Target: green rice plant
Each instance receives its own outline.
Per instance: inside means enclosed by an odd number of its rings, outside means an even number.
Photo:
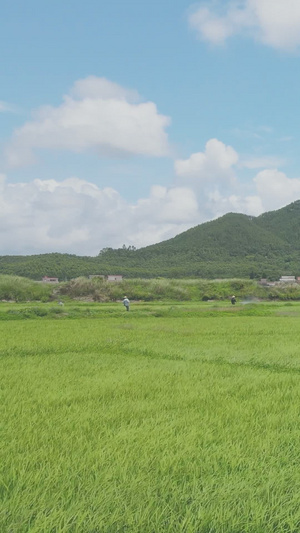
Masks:
[[[300,476],[297,466],[300,458],[299,438],[300,372],[300,306],[276,304],[238,306],[234,309],[223,304],[160,304],[156,302],[133,306],[130,313],[125,313],[119,304],[77,304],[69,309],[74,314],[72,320],[54,319],[47,315],[25,320],[0,321],[0,355],[2,371],[0,377],[1,440],[0,459],[0,531],[18,533],[64,532],[111,533],[123,532],[144,533],[251,533],[298,532],[300,528],[299,494]],[[243,313],[251,308],[263,311],[252,316]],[[65,304],[62,314],[69,312]]]

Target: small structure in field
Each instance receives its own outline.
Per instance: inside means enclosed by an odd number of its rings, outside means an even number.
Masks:
[[[268,282],[267,278],[261,278],[259,282],[259,284],[264,286],[268,286]]]
[[[58,283],[59,281],[57,277],[51,277],[45,276],[42,278],[42,282],[45,283]]]
[[[270,287],[277,286],[275,285],[279,283],[279,282],[270,281],[266,278],[261,278],[259,282],[258,283],[260,286],[265,287]]]
[[[107,281],[110,282],[121,282],[123,280],[123,276],[121,275],[108,275],[107,277]]]

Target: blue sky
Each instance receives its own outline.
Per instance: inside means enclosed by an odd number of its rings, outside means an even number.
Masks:
[[[37,1],[3,0],[1,8],[0,37],[1,51],[0,91],[0,255],[57,252],[95,255],[105,246],[133,245],[140,247],[167,239],[191,227],[231,211],[254,215],[281,207],[300,198],[300,162],[298,117],[299,97],[300,3],[296,0],[246,0],[191,2],[186,0],[136,1]]]

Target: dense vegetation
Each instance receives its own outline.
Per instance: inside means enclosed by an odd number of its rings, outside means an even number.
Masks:
[[[0,454],[0,531],[20,533],[56,532],[61,533],[271,533],[298,532],[300,528],[299,493],[299,455],[300,303],[273,303],[236,306],[206,303],[175,304],[137,303],[129,314],[117,304],[77,304],[86,317],[68,320],[39,316],[34,320],[0,321],[1,394],[0,409],[2,428]],[[23,304],[11,304],[11,313],[24,309]],[[41,303],[32,309],[46,309],[49,305]]]
[[[23,276],[40,281],[44,275],[58,277],[60,281],[93,274],[121,274],[127,278],[150,278],[159,277],[178,278],[197,277],[210,279],[235,277],[257,279],[265,277],[275,281],[282,275],[300,275],[300,200],[281,209],[255,217],[230,213],[216,220],[195,227],[169,240],[137,250],[133,247],[124,246],[120,249],[104,248],[97,257],[87,257],[56,253],[31,256],[0,256],[0,273]]]
[[[31,301],[52,302],[67,301],[71,299],[106,303],[122,300],[125,294],[133,301],[196,301],[228,301],[232,294],[235,294],[239,302],[249,302],[255,300],[300,300],[300,284],[280,284],[273,286],[262,286],[254,280],[237,279],[225,280],[175,279],[156,278],[152,279],[127,279],[121,282],[108,282],[100,278],[89,279],[85,277],[76,278],[72,280],[55,284],[50,284],[39,282],[16,276],[0,275],[0,300],[4,301],[27,302]]]
[[[0,300],[11,301],[39,301],[46,302],[54,298],[54,292],[53,287],[48,284],[35,282],[28,279],[17,276],[0,275]]]

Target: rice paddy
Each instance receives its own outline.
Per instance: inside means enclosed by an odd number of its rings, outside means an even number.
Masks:
[[[300,305],[296,303],[236,305],[212,303],[197,304],[139,303],[132,305],[130,313],[124,312],[121,304],[66,304],[61,310],[50,304],[2,304],[0,308],[1,417],[0,486],[0,531],[6,533],[78,533],[245,533],[300,532]]]

